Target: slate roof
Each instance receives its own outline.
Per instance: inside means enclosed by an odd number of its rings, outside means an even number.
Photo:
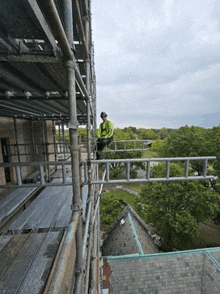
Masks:
[[[114,256],[130,254],[138,253],[139,254],[147,254],[158,253],[158,249],[151,237],[152,233],[152,229],[146,224],[134,210],[131,206],[127,205],[126,209],[122,213],[115,223],[112,224],[107,233],[107,235],[103,242],[102,248],[102,252],[103,256]]]
[[[219,262],[220,258],[220,248],[211,248],[209,249],[201,249],[186,251],[157,254],[150,254],[146,255],[132,254],[124,256],[111,256],[104,258],[103,265],[103,288],[106,291],[102,293],[121,294],[179,294],[220,294],[220,266]]]
[[[164,253],[160,254],[151,237],[152,233],[152,229],[146,224],[132,208],[128,205],[116,222],[108,230],[107,235],[102,244],[103,266],[103,283],[102,294],[117,294],[177,294],[220,294],[220,247],[216,248],[202,249]]]

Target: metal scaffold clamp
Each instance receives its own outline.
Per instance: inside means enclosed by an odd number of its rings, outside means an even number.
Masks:
[[[68,128],[71,129],[77,130],[78,128],[78,124],[77,124],[70,122],[68,124]]]
[[[77,204],[73,204],[75,205],[71,205],[71,210],[75,212],[76,212],[81,210],[82,212],[82,208],[81,205]]]

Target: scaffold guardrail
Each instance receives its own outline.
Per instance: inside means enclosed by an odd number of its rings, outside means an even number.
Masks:
[[[100,160],[83,161],[84,171],[84,178],[83,182],[85,185],[92,184],[110,184],[135,183],[155,182],[174,181],[199,180],[207,180],[216,178],[212,175],[207,175],[208,163],[209,161],[216,160],[216,156],[210,156],[206,157],[187,157],[165,158],[153,158],[131,159],[122,159]],[[71,161],[53,161],[49,162],[31,162],[23,163],[25,162],[5,163],[1,163],[0,168],[5,168],[7,167],[14,168],[17,176],[17,183],[8,185],[0,185],[0,188],[36,187],[59,186],[63,186],[72,185],[71,181],[67,179],[66,167],[71,165]],[[22,172],[22,167],[36,167],[39,171],[39,182],[30,184],[23,183]],[[122,179],[118,179],[114,180],[110,179],[110,164],[122,164],[126,167],[126,177]],[[45,179],[45,169],[49,170],[49,167],[58,167],[59,165],[61,168],[61,180],[59,183],[47,182]],[[136,163],[141,163],[145,164],[146,168],[146,177],[144,178],[132,179],[130,176],[130,169],[131,165]],[[92,179],[90,183],[88,178],[89,168],[90,163],[92,166],[92,170],[95,166],[100,165],[104,166],[106,170],[106,174],[104,179]],[[170,177],[170,166],[171,162],[185,162],[185,175],[181,177]],[[166,163],[166,174],[164,178],[157,178],[151,177],[151,165],[154,163]],[[202,175],[189,176],[190,166],[190,162],[200,161],[203,162],[203,170]]]
[[[155,140],[125,140],[123,141],[113,141],[108,148],[107,145],[103,151],[104,152],[108,153],[119,152],[124,152],[122,151],[131,152],[142,151],[146,151],[149,146],[151,146],[154,141]]]

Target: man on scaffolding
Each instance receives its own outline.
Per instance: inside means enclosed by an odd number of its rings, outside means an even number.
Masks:
[[[100,125],[99,129],[97,133],[98,140],[97,141],[97,148],[96,153],[97,151],[96,159],[102,159],[102,152],[105,147],[106,146],[107,146],[113,141],[114,129],[113,123],[107,120],[107,115],[105,112],[101,112],[100,117],[101,117],[103,121]]]

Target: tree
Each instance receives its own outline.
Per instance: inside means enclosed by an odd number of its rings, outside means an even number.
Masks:
[[[213,164],[214,171],[214,175],[220,178],[220,127],[213,127],[213,128],[209,133],[209,139],[211,147],[211,153],[217,157],[217,159]],[[213,172],[212,173],[213,175]]]
[[[151,150],[156,152],[160,151],[163,145],[164,141],[163,141],[159,139],[157,139],[152,145],[152,146]]]
[[[117,218],[122,213],[123,209],[123,207],[121,203],[120,204],[120,199],[118,199],[112,195],[111,194],[106,197],[103,195],[101,199],[101,213],[102,225],[104,229],[108,228]]]
[[[117,128],[114,130],[115,136],[114,134],[114,139],[115,141],[130,140],[134,140],[136,138],[134,134],[130,128],[125,128],[124,130]]]
[[[199,223],[203,222],[208,219],[216,215],[218,211],[218,207],[220,199],[220,195],[212,190],[206,188],[197,182],[168,182],[162,183],[159,182],[147,184],[142,190],[141,195],[141,202],[146,205],[145,212],[145,220],[156,229],[158,235],[162,237],[164,241],[164,249],[169,251],[174,248],[183,249],[189,249],[188,245],[192,246],[192,241],[200,235],[200,230]]]
[[[142,152],[138,151],[136,152],[119,152],[107,153],[103,153],[103,159],[125,159],[138,158],[142,158]],[[116,177],[121,173],[125,171],[127,167],[126,164],[122,163],[111,163],[110,165],[111,175],[114,177]],[[130,163],[130,177],[135,178],[137,175],[137,170],[141,168],[144,169],[145,169],[143,163],[139,162],[133,162],[135,163]]]
[[[210,131],[199,127],[190,127],[186,126],[182,127],[176,131],[172,132],[169,138],[165,139],[164,143],[158,151],[159,152],[159,156],[164,157],[186,157],[203,156],[207,156],[214,155],[214,150],[212,144],[210,140]],[[203,162],[192,162],[191,165],[194,171],[201,175],[203,166]]]
[[[155,134],[155,131],[151,129],[147,129],[139,128],[141,129],[137,129],[137,133],[139,137],[140,140],[154,140],[158,139],[158,136],[156,132]]]
[[[87,129],[85,128],[79,128],[78,131],[78,135],[81,136],[81,140],[85,142],[87,139]]]
[[[172,132],[170,130],[166,128],[163,128],[158,131],[158,136],[159,134],[160,139],[162,139],[162,140],[170,136],[170,132]]]

